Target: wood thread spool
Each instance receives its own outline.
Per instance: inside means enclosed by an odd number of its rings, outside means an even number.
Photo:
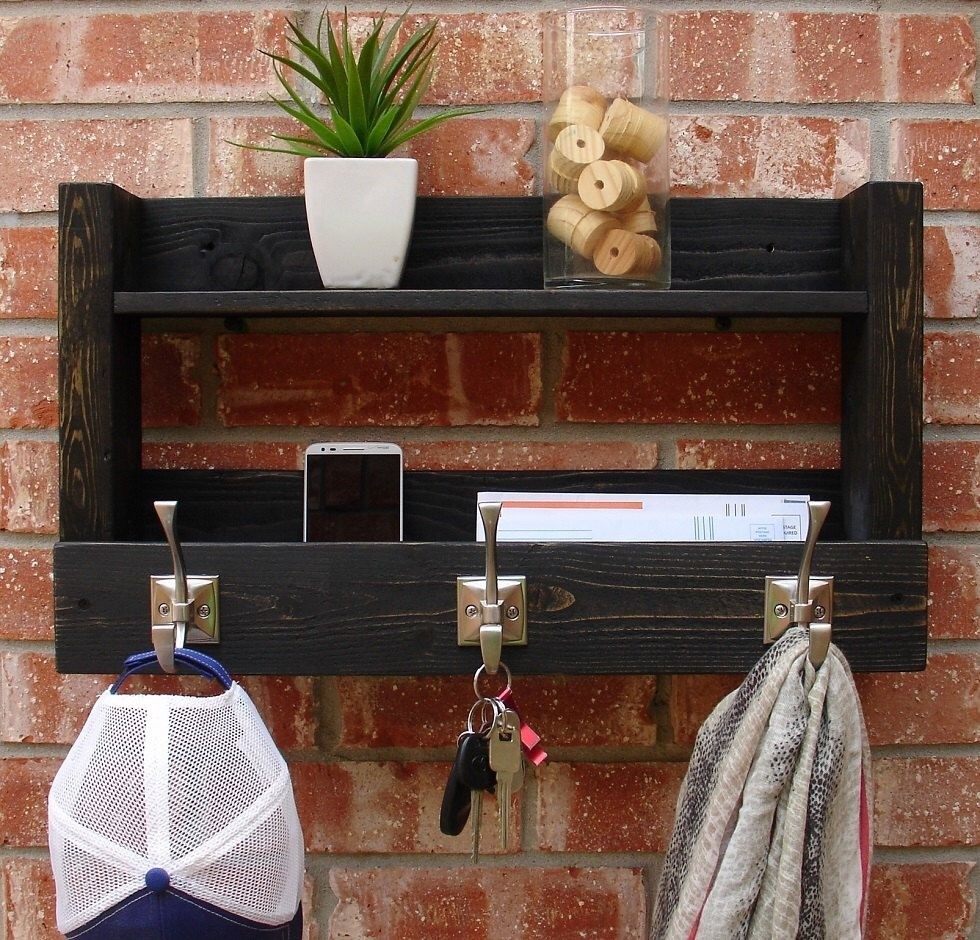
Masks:
[[[663,117],[642,109],[626,99],[618,98],[611,102],[606,111],[599,129],[609,149],[629,156],[643,163],[647,163],[664,143],[667,137],[668,127]]]
[[[598,92],[586,85],[574,85],[568,87],[563,93],[548,123],[548,138],[554,142],[563,129],[571,125],[576,124],[598,129],[603,119],[606,109],[606,99]]]
[[[657,232],[656,214],[648,208],[641,208],[634,211],[620,215],[619,217],[622,228],[635,234],[651,235]]]
[[[547,231],[582,257],[592,257],[596,246],[605,235],[616,228],[619,224],[613,215],[591,209],[576,195],[567,195],[558,200],[550,209],[547,218]]]
[[[636,234],[618,228],[607,232],[599,242],[593,256],[594,265],[602,274],[621,277],[625,276],[646,275],[660,266],[661,260],[661,251],[656,241],[648,236]]]
[[[603,139],[597,130],[580,124],[567,126],[556,138],[550,157],[551,165],[557,175],[563,178],[577,179],[587,165],[603,157],[605,146]]]
[[[590,208],[612,212],[631,210],[638,206],[646,197],[645,182],[638,172],[626,162],[598,160],[588,165],[581,173],[578,184],[578,195]]]

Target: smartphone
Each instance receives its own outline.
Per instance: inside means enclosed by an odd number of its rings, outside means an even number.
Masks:
[[[328,442],[311,444],[305,451],[304,470],[304,542],[327,542],[402,541],[402,489],[403,457],[401,448],[395,444],[368,442]]]

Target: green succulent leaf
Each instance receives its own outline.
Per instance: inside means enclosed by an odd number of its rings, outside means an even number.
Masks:
[[[367,35],[357,48],[352,36],[347,8],[335,23],[325,9],[321,15],[313,38],[306,34],[297,20],[287,18],[289,55],[259,50],[268,57],[287,98],[272,98],[285,113],[301,124],[308,135],[271,134],[274,140],[281,141],[284,147],[237,144],[252,149],[291,153],[304,157],[327,153],[342,156],[383,157],[407,141],[453,117],[477,113],[485,108],[447,108],[412,124],[413,116],[431,83],[439,41],[434,20],[418,25],[405,40],[399,41],[407,20],[408,10],[386,25],[386,12],[375,18]],[[299,79],[316,91],[321,100],[310,102],[295,84]]]

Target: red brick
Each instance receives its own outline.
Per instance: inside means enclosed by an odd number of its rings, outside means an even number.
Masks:
[[[749,100],[754,98],[752,68],[754,63],[753,36],[758,17],[751,13],[731,10],[675,11],[669,15],[670,58],[670,95],[675,100]]]
[[[980,316],[980,229],[966,226],[927,226],[924,230],[924,287],[926,316],[937,318],[970,318]]]
[[[435,72],[432,84],[424,99],[426,103],[457,105],[537,102],[541,100],[542,26],[540,15],[516,12],[442,14],[437,17],[439,44],[435,59]],[[409,18],[406,28],[411,29],[433,18],[427,14]]]
[[[47,860],[19,857],[7,857],[0,864],[0,881],[3,895],[6,899],[6,925],[5,940],[59,940],[63,935],[57,930],[55,911],[55,886],[50,864]]]
[[[941,424],[971,425],[980,423],[980,333],[927,333],[924,343],[924,414],[926,422]]]
[[[0,447],[0,530],[25,533],[48,534],[56,533],[58,528],[58,453],[56,442],[22,440],[9,442]]]
[[[294,762],[290,768],[298,808],[308,851],[354,854],[380,853],[470,853],[469,831],[458,837],[444,836],[439,830],[440,805],[450,767],[448,763],[383,763],[361,762],[320,764]],[[492,798],[484,802],[484,821],[481,851],[488,855],[500,853],[496,826],[490,823],[497,808]],[[519,844],[521,792],[512,802],[510,852]]]
[[[880,100],[884,97],[881,52],[880,19],[875,15],[852,13],[787,13],[791,47],[789,57],[795,71],[794,90],[788,100],[807,102],[868,101]],[[782,85],[781,81],[773,81],[774,72],[766,75],[767,84]]]
[[[7,337],[0,337],[0,367],[3,371],[3,381],[0,385],[0,427],[13,428],[51,428],[57,426],[57,342],[55,337]]]
[[[894,73],[891,79],[897,83],[897,93],[889,101],[973,103],[973,83],[976,76],[976,47],[969,18],[961,16],[929,16],[913,15],[892,18],[892,42],[896,49],[893,65]]]
[[[358,426],[380,425],[387,426],[536,425],[541,392],[539,337],[534,334],[444,334],[401,333],[384,334],[224,335],[219,340],[219,413],[225,425],[266,424]]]
[[[403,443],[406,469],[415,470],[583,470],[654,469],[658,461],[658,448],[655,442],[638,443],[591,441],[568,442],[530,441],[481,441],[412,441]]]
[[[57,209],[57,184],[66,181],[111,181],[142,197],[191,196],[191,121],[187,119],[121,119],[114,120],[20,120],[0,121],[0,211],[37,212]]]
[[[642,869],[636,868],[332,868],[329,884],[338,901],[329,923],[330,939],[380,937],[403,940],[422,936],[449,940],[487,940],[504,936],[518,940],[563,940],[583,936],[593,940],[633,940],[644,935],[646,928],[646,896]]]
[[[672,194],[678,196],[742,196],[839,198],[868,179],[870,174],[870,143],[868,122],[862,120],[772,115],[762,117],[718,114],[707,116],[674,116],[671,123],[671,172]]]
[[[9,650],[0,655],[0,740],[5,742],[45,744],[70,744],[75,740],[94,702],[112,680],[104,676],[84,675],[61,675],[56,672],[53,657],[42,653]]]
[[[50,640],[53,636],[52,562],[49,550],[8,548],[0,549],[0,639]]]
[[[215,117],[210,120],[210,158],[207,187],[208,194],[214,196],[242,196],[297,195],[303,192],[303,158],[293,155],[248,149],[235,145],[235,143],[262,146],[282,146],[271,135],[275,133],[295,136],[299,127],[297,122],[287,117],[240,117]]]
[[[285,442],[280,443],[264,442],[234,443],[202,442],[161,442],[157,443],[144,443],[142,450],[142,464],[145,469],[237,469],[292,470],[302,469],[304,445]]]
[[[544,748],[652,746],[657,732],[648,710],[656,688],[656,679],[643,676],[613,676],[569,677],[549,676],[545,677],[522,677],[515,693],[522,717],[541,735]],[[445,747],[454,745],[458,735],[466,726],[467,714],[473,701],[472,682],[468,677],[392,678],[339,677],[337,681],[342,723],[340,743],[343,748]]]
[[[949,638],[980,639],[980,546],[933,545],[929,545],[929,636],[935,638]]]
[[[698,732],[706,719],[721,700],[741,684],[743,677],[738,675],[702,675],[676,675],[671,677],[670,692],[670,714],[674,743],[688,748],[693,746]]]
[[[681,439],[675,442],[677,469],[691,470],[700,469],[836,469],[840,464],[839,445],[835,442],[816,441],[730,440],[708,439],[696,440]]]
[[[925,209],[980,210],[980,164],[976,156],[980,149],[980,120],[898,120],[891,123],[890,179],[915,180],[923,183]]]
[[[676,800],[686,767],[683,763],[577,764],[550,763],[538,768],[538,828],[539,848],[544,851],[573,852],[664,852],[672,831]]]
[[[879,758],[874,763],[875,793],[875,843],[884,846],[908,847],[915,846],[974,846],[980,843],[980,804],[976,798],[980,788],[980,758],[962,757],[914,757],[910,758]]]
[[[926,671],[914,673],[857,674],[856,679],[871,745],[907,745],[968,744],[980,741],[980,661],[974,654],[938,652],[930,655]]]
[[[47,798],[54,775],[61,762],[61,758],[20,758],[6,757],[0,761],[0,792],[5,796],[0,803],[0,846],[27,847],[47,846]]]
[[[508,118],[474,117],[452,120],[410,142],[404,155],[416,158],[419,163],[419,195],[480,195],[503,196],[531,195],[534,190],[535,170],[525,157],[534,142],[535,126],[533,120]]]
[[[926,531],[980,531],[980,441],[930,441],[923,444],[923,526]]]
[[[525,157],[534,141],[534,121],[523,119],[473,117],[453,120],[410,141],[398,154],[416,158],[419,163],[419,195],[532,195],[536,171]],[[276,144],[270,133],[295,134],[299,125],[287,118],[236,117],[211,119],[211,161],[209,169],[208,192],[212,195],[296,195],[303,190],[303,159],[284,154],[241,149],[228,141],[265,146]]]
[[[970,936],[976,911],[976,899],[969,880],[975,864],[952,862],[929,864],[879,864],[873,865],[866,938],[872,940],[956,940]]]
[[[36,317],[54,318],[57,308],[57,235],[55,227],[45,226],[26,228],[0,229],[0,319]]]
[[[201,417],[201,387],[196,375],[200,353],[200,339],[197,335],[143,334],[142,339],[142,422],[144,427],[185,427],[199,424]]]
[[[319,722],[316,686],[317,680],[309,676],[243,676],[239,681],[253,701],[263,720],[279,748],[285,750],[311,749],[315,747]]]
[[[65,21],[52,17],[34,17],[12,18],[3,17],[0,21],[0,102],[42,102],[63,100],[64,90],[63,85],[68,73],[70,40]],[[31,67],[24,67],[28,61]]]
[[[95,103],[242,100],[260,100],[279,87],[269,61],[256,50],[285,51],[285,14],[281,11],[207,13],[105,14],[67,18],[33,17],[0,19],[0,100],[10,102],[50,102]],[[29,57],[34,67],[23,69],[24,58]]]
[[[567,339],[561,379],[557,392],[556,411],[560,420],[575,422],[757,424],[829,423],[838,421],[840,407],[839,342],[836,334],[769,333],[765,334],[655,333],[569,333]],[[812,366],[810,376],[822,376],[821,381],[802,379],[792,363],[805,359]]]

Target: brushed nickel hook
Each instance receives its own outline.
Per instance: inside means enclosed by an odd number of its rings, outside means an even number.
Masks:
[[[798,574],[796,595],[793,600],[792,615],[793,622],[807,629],[809,637],[809,659],[816,669],[824,662],[829,651],[832,627],[830,623],[815,623],[814,611],[815,603],[810,597],[810,575],[814,548],[820,531],[827,517],[830,507],[830,501],[808,501],[809,522],[807,534]]]
[[[155,501],[154,506],[172,555],[173,576],[150,576],[151,604],[151,636],[154,650],[163,672],[176,673],[175,651],[184,647],[187,641],[199,644],[217,644],[219,637],[218,602],[218,576],[187,576],[182,548],[176,532],[175,518],[177,501]]]

